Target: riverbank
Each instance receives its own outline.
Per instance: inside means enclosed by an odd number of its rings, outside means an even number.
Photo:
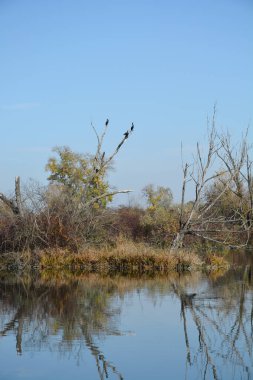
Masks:
[[[229,268],[229,263],[223,256],[213,253],[205,254],[188,250],[179,250],[175,251],[167,249],[155,249],[148,245],[125,240],[120,240],[115,247],[106,247],[100,248],[88,247],[82,251],[75,253],[65,249],[51,249],[32,251],[27,251],[19,253],[8,253],[0,257],[0,270],[16,270],[21,271],[28,267],[43,270],[51,269],[55,271],[70,270],[71,272],[102,273],[122,272],[125,273],[143,273],[147,272],[158,273],[167,273],[173,271],[192,271],[206,269],[211,270],[219,268]]]

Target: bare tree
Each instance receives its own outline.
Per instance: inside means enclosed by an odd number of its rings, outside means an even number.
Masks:
[[[97,138],[97,147],[95,155],[93,161],[93,171],[90,176],[89,181],[92,182],[96,176],[107,171],[113,163],[113,160],[123,145],[129,137],[134,131],[134,126],[133,122],[131,126],[123,135],[123,137],[117,145],[113,152],[107,156],[105,151],[103,151],[103,142],[109,126],[109,119],[107,119],[105,123],[104,128],[100,136],[97,130],[93,124],[91,124]],[[99,200],[109,197],[113,197],[115,195],[123,193],[128,193],[132,190],[116,190],[114,191],[109,191],[102,194],[96,197],[95,197],[86,204],[88,207],[90,206]]]
[[[225,363],[231,367],[231,364],[236,363],[238,373],[242,372],[251,378],[251,368],[247,362],[248,358],[252,367],[252,309],[248,310],[247,308],[251,301],[249,297],[251,284],[244,275],[240,284],[224,284],[219,286],[219,298],[214,287],[211,293],[204,296],[194,293],[188,293],[186,288],[177,283],[172,283],[172,288],[174,293],[180,301],[186,351],[187,366],[192,367],[197,367],[197,362],[200,361],[201,378],[205,379],[210,378],[217,380],[221,378],[219,374],[219,358],[222,357]],[[188,324],[195,326],[198,337],[198,343],[200,345],[193,350],[193,345],[189,338],[188,329]],[[225,321],[230,314],[232,317],[231,324],[227,330]],[[243,350],[240,342],[240,338],[246,344]],[[228,288],[230,297],[226,299]],[[245,275],[249,269],[245,268]],[[218,345],[214,344],[219,341]],[[247,303],[247,295],[249,296]]]
[[[216,109],[214,108],[212,123],[208,136],[208,147],[206,157],[202,152],[199,143],[197,143],[196,152],[192,163],[185,163],[183,166],[183,179],[181,195],[181,203],[179,209],[179,229],[172,243],[172,249],[177,249],[182,247],[186,235],[193,235],[197,237],[217,243],[238,246],[243,246],[248,243],[252,226],[252,162],[249,157],[250,146],[247,142],[247,132],[240,143],[236,148],[232,146],[229,136],[225,134],[218,134],[215,124]],[[236,199],[236,207],[231,206],[231,211],[230,215],[222,215],[219,209],[220,200],[227,196],[232,193]],[[186,205],[185,201],[186,191],[190,183],[195,189],[195,196],[194,200]],[[219,184],[212,196],[207,199],[207,195],[210,190],[215,184]]]
[[[68,147],[57,147],[54,149],[60,157],[57,159],[53,157],[49,159],[46,169],[51,172],[48,178],[52,183],[62,185],[66,189],[70,189],[69,193],[73,195],[78,195],[80,206],[88,208],[98,202],[98,205],[103,200],[105,201],[112,198],[114,195],[122,193],[128,193],[132,190],[112,190],[109,186],[106,180],[106,176],[113,163],[113,160],[123,145],[132,133],[134,129],[134,124],[124,133],[122,138],[112,153],[107,155],[103,148],[104,139],[109,126],[109,120],[107,119],[105,123],[104,128],[100,135],[92,123],[91,125],[97,138],[97,145],[95,155],[85,155],[72,152]]]
[[[133,132],[134,128],[133,123],[124,134],[112,153],[107,155],[103,149],[103,145],[109,124],[108,118],[100,135],[92,124],[92,126],[97,138],[97,146],[94,154],[80,154],[73,152],[68,148],[56,149],[60,159],[50,158],[48,166],[51,173],[49,179],[51,184],[45,188],[30,182],[28,186],[20,186],[20,177],[15,178],[15,196],[9,197],[0,192],[1,219],[0,240],[0,251],[11,252],[54,246],[67,246],[76,249],[88,241],[101,242],[105,234],[103,228],[108,219],[103,218],[107,202],[112,200],[113,196],[120,193],[128,193],[132,190],[117,190],[110,187],[106,177],[115,157],[123,145]]]
[[[15,178],[15,199],[10,198],[6,196],[2,193],[0,193],[0,199],[5,205],[10,210],[11,210],[13,214],[23,216],[23,210],[21,194],[20,187],[20,178],[19,176]]]
[[[220,136],[220,140],[222,148],[221,152],[217,154],[226,168],[229,175],[232,179],[232,185],[230,189],[238,201],[238,206],[236,210],[234,210],[237,218],[238,218],[246,232],[250,234],[252,227],[253,219],[252,221],[253,199],[252,166],[252,161],[250,158],[250,154],[251,146],[248,142],[248,129],[237,148],[232,145],[231,138],[228,133]]]

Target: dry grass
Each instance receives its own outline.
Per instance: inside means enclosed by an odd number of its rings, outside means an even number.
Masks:
[[[222,256],[212,253],[211,253],[206,256],[206,260],[205,260],[208,267],[209,267],[213,270],[220,269],[226,269],[229,267],[229,263],[228,262],[224,256]]]
[[[180,251],[176,253],[159,249],[152,248],[142,243],[135,243],[119,238],[115,248],[105,248],[101,249],[87,248],[84,252],[75,253],[65,250],[44,250],[39,253],[39,260],[41,269],[48,268],[60,269],[67,268],[74,270],[82,270],[90,272],[104,272],[117,271],[130,273],[135,272],[141,273],[144,272],[167,272],[175,270],[189,270],[193,268],[201,267],[202,263],[196,254],[184,251]]]
[[[201,260],[198,254],[192,251],[183,250],[171,251],[168,249],[155,248],[143,243],[137,243],[123,238],[119,238],[114,248],[110,247],[96,248],[90,246],[83,250],[77,253],[66,249],[44,249],[40,251],[2,254],[0,257],[0,271],[8,270],[21,270],[28,267],[36,267],[41,271],[47,270],[56,272],[59,271],[65,271],[71,273],[95,273],[106,274],[121,273],[126,274],[161,273],[167,273],[175,271],[186,271],[202,269],[207,269],[210,271],[222,270],[223,272],[228,269],[229,265],[224,256],[212,254],[208,254]]]

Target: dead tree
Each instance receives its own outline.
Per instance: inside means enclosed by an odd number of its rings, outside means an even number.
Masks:
[[[212,378],[216,380],[220,379],[219,357],[224,359],[223,363],[230,367],[234,363],[236,363],[236,368],[237,378],[242,378],[242,374],[247,374],[246,378],[251,378],[252,356],[253,345],[252,342],[252,308],[248,309],[251,304],[251,285],[248,279],[248,274],[249,268],[245,268],[242,280],[239,284],[225,283],[219,286],[219,293],[216,293],[215,286],[210,294],[202,294],[188,293],[186,288],[175,282],[172,283],[172,290],[179,300],[181,305],[181,316],[183,324],[184,336],[186,351],[186,364],[188,368],[193,367],[198,368],[197,362],[199,364],[201,379]],[[188,332],[188,325],[191,325],[191,335],[195,327],[195,332],[198,337],[198,347],[194,345]],[[232,314],[233,323],[229,318]]]
[[[11,210],[14,215],[18,215],[22,217],[24,214],[22,202],[20,186],[20,178],[19,176],[15,178],[15,199],[13,199],[9,198],[2,193],[0,193],[0,199],[9,210]]]
[[[230,134],[222,135],[220,138],[222,149],[220,154],[218,154],[232,179],[233,185],[231,190],[238,200],[238,207],[236,211],[237,216],[246,232],[250,235],[253,224],[253,193],[252,170],[252,161],[250,158],[251,145],[247,141],[248,134],[248,130],[247,130],[241,141],[239,148],[235,149],[231,142]]]
[[[247,142],[247,133],[243,138],[241,143],[237,149],[233,148],[230,140],[227,135],[218,135],[215,124],[215,108],[212,123],[208,138],[208,150],[205,158],[201,150],[199,143],[197,143],[196,152],[193,162],[190,164],[186,162],[183,166],[183,179],[181,195],[181,203],[179,209],[179,229],[172,243],[172,249],[177,249],[182,247],[186,235],[192,235],[215,243],[219,243],[231,246],[243,246],[248,243],[252,226],[252,202],[253,198],[252,193],[252,162],[249,157],[249,152],[250,148]],[[237,207],[232,208],[230,216],[222,215],[219,210],[219,203],[226,195],[233,193],[237,200]],[[187,188],[189,184],[193,185],[195,192],[195,199],[186,206],[185,200]],[[219,191],[212,194],[212,198],[207,199],[206,195],[215,183],[219,184]],[[248,198],[246,210],[245,209],[245,197]]]
[[[102,175],[112,166],[113,160],[123,145],[129,137],[134,131],[134,124],[132,123],[130,128],[123,134],[123,137],[111,154],[110,153],[107,157],[105,151],[102,149],[105,136],[107,132],[109,125],[109,119],[106,119],[105,125],[101,135],[99,135],[98,131],[92,123],[91,125],[95,133],[97,140],[97,147],[96,152],[93,159],[93,171],[89,177],[88,182],[92,183],[97,176]],[[124,193],[128,193],[132,190],[117,190],[115,191],[110,191],[100,195],[87,202],[86,206],[89,206],[95,203],[99,200],[114,196],[114,195]]]

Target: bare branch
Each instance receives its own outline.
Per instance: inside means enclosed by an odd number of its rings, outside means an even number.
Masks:
[[[3,193],[0,193],[0,199],[14,214],[18,214],[19,212],[18,208],[17,207],[13,201],[5,196]]]
[[[132,190],[120,190],[118,191],[108,192],[94,198],[90,201],[85,204],[86,207],[88,207],[97,202],[98,200],[113,196],[119,194],[123,194],[132,192]]]

